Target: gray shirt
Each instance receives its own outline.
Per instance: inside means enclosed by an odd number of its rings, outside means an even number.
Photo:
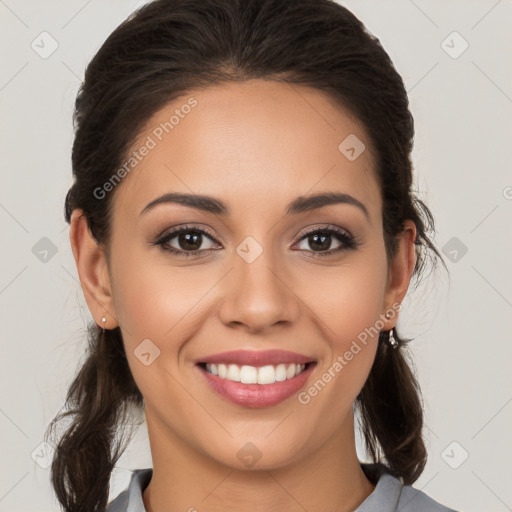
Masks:
[[[370,480],[376,482],[376,488],[354,512],[458,512],[440,504],[429,497],[424,493],[410,486],[405,486],[396,478],[377,465],[362,463],[361,467]],[[106,512],[147,512],[143,504],[142,494],[152,478],[152,468],[133,470],[128,488],[119,494],[108,506]]]

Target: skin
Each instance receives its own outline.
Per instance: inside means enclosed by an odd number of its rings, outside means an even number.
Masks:
[[[377,337],[369,337],[367,345],[306,405],[300,404],[295,395],[275,406],[257,409],[233,404],[212,390],[193,363],[197,358],[233,349],[263,350],[277,348],[306,354],[318,362],[304,390],[326,372],[365,328],[372,327],[393,304],[403,302],[414,267],[416,226],[407,220],[394,259],[387,261],[382,228],[382,203],[374,169],[370,142],[363,126],[322,91],[258,79],[240,83],[218,85],[190,93],[159,111],[144,128],[134,149],[192,95],[199,104],[126,176],[113,193],[112,237],[107,251],[93,240],[79,209],[73,212],[70,239],[85,298],[97,323],[105,314],[107,330],[120,325],[130,368],[143,396],[154,472],[143,498],[147,512],[202,511],[353,511],[375,489],[360,467],[355,448],[353,404],[368,375],[376,353]],[[183,224],[209,228],[216,238],[202,237],[202,255],[187,258],[168,254],[161,247],[149,245],[164,231]],[[361,245],[321,258],[314,258],[314,240],[302,237],[307,228],[334,225],[349,231]],[[232,212],[226,217],[175,204],[162,204],[140,216],[141,210],[152,200],[168,192],[207,194],[224,200]],[[344,192],[360,200],[368,210],[368,216],[351,204],[336,204],[286,217],[285,208],[294,198],[320,192]],[[337,147],[351,133],[366,144],[366,149],[355,161],[349,161]],[[141,341],[148,338],[160,349],[160,356],[146,367],[133,353]],[[256,239],[264,252],[249,264],[235,250],[248,235]],[[262,455],[256,464],[249,469],[236,454],[250,441]],[[395,326],[399,314],[385,321],[385,331]],[[343,246],[334,236],[325,251]],[[188,250],[175,237],[169,244],[176,249]]]

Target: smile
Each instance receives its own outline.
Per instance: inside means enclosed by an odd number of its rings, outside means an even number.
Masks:
[[[269,365],[258,367],[246,365],[206,363],[204,367],[208,373],[218,376],[222,379],[249,384],[254,384],[267,385],[291,379],[298,375],[305,370],[307,364],[285,364]]]
[[[315,361],[301,364],[292,363],[286,364],[268,365],[257,367],[246,365],[215,363],[199,363],[195,365],[213,392],[233,404],[247,408],[262,408],[276,405],[297,394],[306,384],[317,364]]]

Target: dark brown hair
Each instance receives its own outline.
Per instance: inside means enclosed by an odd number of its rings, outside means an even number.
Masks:
[[[413,194],[411,154],[414,135],[414,125],[404,84],[381,44],[350,11],[331,0],[156,0],[138,9],[111,34],[88,65],[76,99],[74,116],[75,136],[72,152],[73,183],[65,199],[65,219],[69,223],[73,209],[82,209],[92,235],[107,251],[110,238],[112,192],[101,198],[94,192],[109,180],[122,163],[150,117],[174,99],[191,91],[215,84],[262,78],[323,90],[363,124],[368,133],[383,201],[383,229],[388,260],[394,255],[405,219],[413,220],[417,229],[415,278],[421,274],[425,262],[441,258],[430,237],[435,227],[429,209]],[[143,399],[129,368],[119,327],[104,332],[95,324],[89,326],[87,355],[68,391],[65,405],[67,410],[53,419],[47,434],[65,417],[73,420],[58,441],[51,469],[52,485],[61,504],[66,512],[90,512],[104,510],[108,501],[110,476],[127,443],[121,436],[132,418],[143,409]],[[403,351],[409,341],[396,334],[398,350],[388,345],[389,332],[381,331],[374,365],[357,399],[368,455],[408,485],[416,480],[424,469],[427,456],[422,436],[423,413],[418,383]]]

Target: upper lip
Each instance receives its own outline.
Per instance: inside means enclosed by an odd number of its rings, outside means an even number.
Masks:
[[[200,363],[231,364],[253,366],[259,366],[283,364],[303,364],[313,362],[313,358],[300,354],[288,351],[280,350],[267,350],[263,351],[249,350],[235,350],[211,355],[195,360],[196,364]]]

